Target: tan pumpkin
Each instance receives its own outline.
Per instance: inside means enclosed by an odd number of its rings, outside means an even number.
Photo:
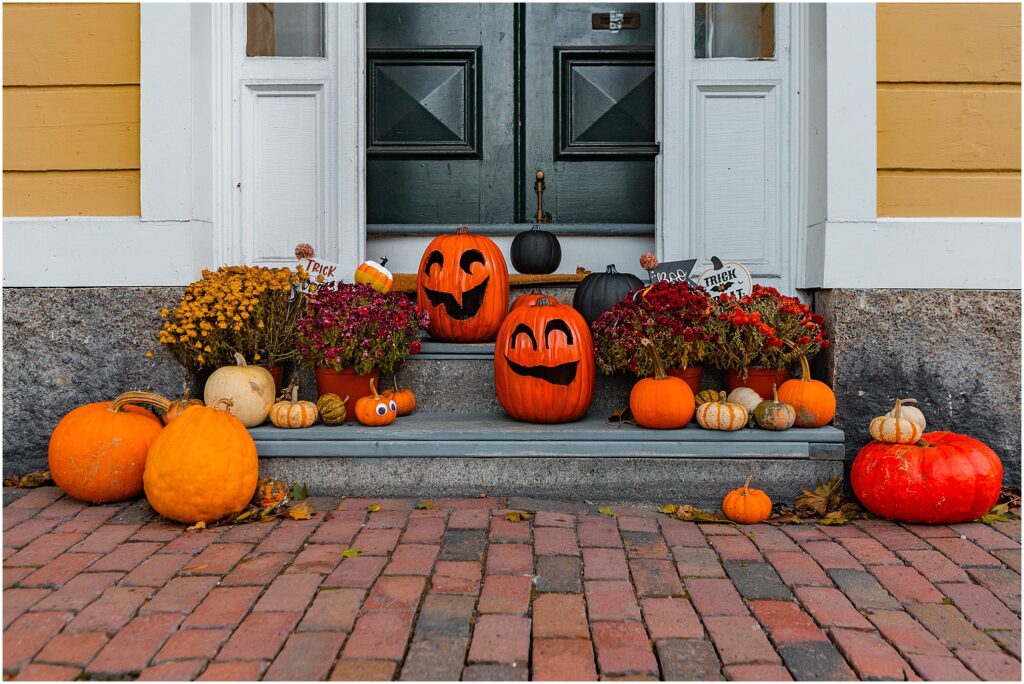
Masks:
[[[923,433],[921,426],[917,423],[908,419],[903,416],[903,404],[914,399],[898,399],[896,403],[891,416],[888,414],[874,418],[871,422],[869,428],[872,437],[877,441],[894,444],[915,444],[920,440]]]
[[[794,426],[796,415],[795,409],[790,405],[779,401],[777,385],[772,383],[773,400],[762,400],[754,410],[753,414],[754,422],[761,428],[774,431],[780,431],[789,429]]]
[[[705,429],[728,431],[733,431],[741,429],[747,426],[749,421],[749,416],[745,407],[740,404],[731,403],[727,401],[725,392],[720,392],[718,401],[707,402],[696,408],[696,416],[698,424]]]
[[[922,433],[927,429],[927,422],[922,410],[914,406],[909,406],[908,403],[917,403],[915,399],[911,398],[901,400],[900,408],[903,419],[908,420],[919,425]],[[886,413],[887,417],[895,417],[896,410],[895,408]]]
[[[763,400],[759,393],[751,388],[743,386],[735,389],[727,395],[727,402],[742,405],[747,410],[748,416],[748,423],[750,427],[755,427],[753,412]]]
[[[247,427],[254,427],[265,421],[274,402],[275,394],[275,386],[273,378],[266,368],[247,365],[241,354],[235,353],[236,365],[219,368],[211,374],[204,389],[204,401],[207,406],[211,406],[223,399],[231,401],[229,411]]]
[[[349,399],[348,395],[343,399],[334,393],[327,393],[320,396],[317,402],[317,407],[321,420],[325,425],[332,426],[342,425],[345,421],[347,416],[346,403]]]
[[[318,415],[317,405],[309,401],[302,401],[298,399],[299,386],[295,383],[290,389],[290,399],[277,401],[272,407],[269,416],[272,423],[279,428],[304,428],[312,426],[316,422]],[[286,388],[285,395],[289,394]]]

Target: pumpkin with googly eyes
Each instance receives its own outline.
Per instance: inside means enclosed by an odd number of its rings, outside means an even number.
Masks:
[[[499,329],[494,351],[495,385],[499,402],[508,415],[518,420],[536,423],[563,423],[578,419],[586,413],[593,398],[595,366],[591,333],[583,317],[571,307],[556,303],[552,298],[542,297],[532,304],[512,310]]]
[[[371,394],[358,399],[355,405],[354,414],[359,423],[373,427],[389,425],[394,422],[397,416],[397,406],[394,400],[383,397],[377,393],[375,380],[370,381]]]
[[[427,247],[422,257],[417,275],[417,302],[419,307],[429,313],[428,331],[431,337],[444,341],[473,342],[493,340],[509,306],[509,280],[506,262],[498,246],[486,236],[470,234],[468,228],[462,226],[455,233],[436,237]]]

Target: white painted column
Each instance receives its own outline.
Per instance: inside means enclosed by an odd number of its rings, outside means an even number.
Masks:
[[[365,179],[366,167],[364,143],[365,135],[365,5],[361,3],[343,4],[338,7],[337,43],[334,47],[339,53],[339,78],[338,121],[340,128],[337,140],[340,148],[336,181],[339,185],[337,210],[335,214],[338,218],[337,260],[343,273],[353,273],[358,264],[364,260],[366,236]]]

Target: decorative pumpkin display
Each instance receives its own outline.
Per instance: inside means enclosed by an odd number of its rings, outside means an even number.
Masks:
[[[533,292],[521,295],[514,300],[510,307],[510,310],[525,306],[532,305],[541,298],[547,297],[547,295],[535,290]]]
[[[266,368],[247,365],[241,354],[235,353],[236,366],[225,366],[214,371],[207,381],[204,390],[204,401],[207,406],[211,406],[224,398],[230,400],[229,411],[242,422],[245,427],[254,427],[265,421],[274,402],[275,394],[275,384],[272,376]]]
[[[695,403],[693,393],[688,384],[680,378],[667,375],[664,366],[656,349],[649,339],[643,337],[641,341],[651,355],[654,372],[653,377],[640,379],[633,387],[630,394],[629,405],[634,418],[641,427],[660,429],[675,429],[684,427],[694,417]]]
[[[278,506],[286,502],[290,494],[290,489],[287,483],[273,478],[266,478],[258,482],[256,492],[252,500],[254,504],[260,508],[265,508]]]
[[[361,424],[374,427],[389,425],[394,422],[397,416],[397,406],[393,400],[387,399],[378,394],[375,380],[371,380],[370,385],[372,394],[358,399],[355,406],[355,417]]]
[[[747,410],[749,423],[752,428],[754,425],[754,411],[763,400],[760,394],[756,391],[748,387],[738,387],[727,394],[727,402],[742,405]]]
[[[761,401],[755,408],[753,412],[754,422],[761,428],[774,431],[781,431],[789,429],[794,425],[796,417],[795,409],[789,404],[779,401],[777,385],[772,384],[773,399]]]
[[[987,512],[998,501],[1003,475],[1003,468],[999,457],[984,443],[967,436],[950,432],[937,431],[924,434],[918,444],[890,444],[874,440],[860,450],[851,468],[850,483],[857,498],[872,513],[892,520],[911,523],[950,524],[974,520]]]
[[[77,407],[63,417],[52,432],[48,447],[48,463],[54,483],[69,496],[91,503],[115,502],[139,496],[143,489],[143,474],[149,449],[162,430],[161,420],[139,404],[150,404],[166,410],[170,402],[165,398],[145,392],[126,392],[113,401],[91,403]]]
[[[168,407],[163,413],[162,420],[165,425],[170,423],[173,419],[177,417],[186,409],[190,406],[196,405],[203,406],[203,401],[197,398],[190,397],[190,390],[186,389],[184,395],[179,399],[170,401]]]
[[[329,426],[335,426],[342,425],[345,421],[347,416],[346,403],[349,399],[348,395],[343,399],[334,393],[325,393],[318,398],[317,407],[321,422]]]
[[[397,382],[397,376],[393,376],[394,388],[386,390],[380,394],[382,397],[395,403],[397,414],[400,417],[409,415],[415,412],[417,405],[416,396],[412,390],[408,388],[399,388]]]
[[[695,404],[698,406],[708,402],[719,401],[721,397],[721,392],[718,390],[708,389],[698,392],[695,396]]]
[[[743,486],[729,492],[723,499],[722,510],[725,516],[733,522],[744,524],[755,524],[763,522],[771,515],[772,501],[764,491],[748,487],[754,474],[750,474],[746,480]]]
[[[280,400],[272,406],[269,416],[272,424],[279,428],[304,428],[312,426],[316,422],[318,415],[317,405],[309,401],[302,401],[298,399],[299,386],[294,383],[289,390],[285,389],[285,395],[290,394],[290,398]]]
[[[921,425],[904,417],[904,403],[909,402],[914,402],[914,399],[897,399],[893,410],[885,415],[874,418],[869,425],[869,431],[873,439],[882,442],[896,444],[914,444],[921,438],[923,431]]]
[[[588,326],[602,313],[621,301],[628,292],[643,287],[643,281],[631,274],[618,272],[614,264],[607,266],[606,271],[602,273],[595,272],[585,277],[576,288],[573,300],[573,307],[582,315]]]
[[[917,407],[908,405],[909,402],[917,403],[915,399],[903,399],[898,402],[901,415],[903,419],[908,420],[918,425],[922,434],[926,430],[927,422],[923,412]],[[885,414],[889,417],[895,417],[897,409],[895,408]]]
[[[372,260],[368,260],[359,265],[356,270],[354,276],[354,282],[367,285],[377,291],[385,294],[391,291],[394,285],[394,279],[392,274],[385,266],[388,260],[386,256],[378,262]]]
[[[513,267],[521,274],[549,274],[554,272],[561,263],[561,249],[558,239],[553,233],[540,229],[540,225],[534,224],[531,229],[517,234],[511,243],[510,256]]]
[[[498,246],[487,237],[469,234],[468,228],[460,227],[455,234],[438,236],[427,246],[420,263],[417,278],[417,302],[420,308],[429,313],[428,333],[434,338],[447,341],[474,342],[493,340],[508,308],[509,286],[507,265]]]
[[[161,432],[150,448],[144,474],[144,486],[146,497],[153,509],[164,516],[182,523],[214,522],[244,509],[253,498],[258,480],[258,462],[256,445],[243,423],[230,412],[230,399],[218,399],[215,405],[189,407]]]
[[[827,384],[811,378],[809,364],[806,357],[801,356],[801,378],[787,380],[777,389],[780,400],[793,406],[796,412],[796,426],[803,428],[817,428],[828,424],[834,418],[836,410],[836,400],[834,392]]]
[[[582,316],[571,307],[557,303],[549,297],[542,297],[532,305],[520,307],[510,312],[499,330],[495,345],[494,368],[497,397],[504,410],[514,419],[537,423],[561,423],[576,420],[586,413],[594,396],[595,366],[591,333]]]
[[[742,429],[748,425],[749,417],[747,410],[742,404],[728,403],[725,392],[719,392],[719,400],[706,402],[697,407],[696,412],[697,423],[703,428],[715,430],[732,431]]]

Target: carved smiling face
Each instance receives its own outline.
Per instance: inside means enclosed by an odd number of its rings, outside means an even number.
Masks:
[[[442,340],[468,342],[483,341],[493,339],[504,317],[508,302],[509,291],[507,266],[497,245],[485,236],[470,235],[467,228],[461,228],[453,235],[443,235],[436,238],[429,244],[422,258],[417,278],[417,304],[430,313],[429,333],[432,337]]]
[[[536,303],[513,309],[499,330],[494,352],[495,382],[499,402],[507,413],[518,420],[541,423],[557,423],[575,420],[585,414],[592,400],[594,385],[593,345],[589,328],[580,314],[570,307],[558,304],[547,298],[540,298]]]

